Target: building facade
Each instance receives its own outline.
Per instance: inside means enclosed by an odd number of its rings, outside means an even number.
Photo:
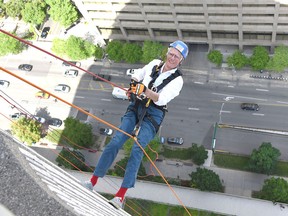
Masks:
[[[108,40],[113,39],[129,41],[138,41],[151,40],[161,42],[169,42],[180,39],[190,44],[206,44],[211,49],[218,45],[230,45],[237,46],[241,51],[247,46],[253,47],[257,45],[265,46],[273,50],[275,46],[283,44],[288,45],[288,0],[117,0],[74,0],[76,5],[86,20],[92,22],[99,31],[104,39]]]

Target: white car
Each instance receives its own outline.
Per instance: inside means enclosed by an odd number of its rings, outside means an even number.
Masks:
[[[126,74],[126,75],[131,76],[134,74],[137,69],[127,69]]]
[[[8,88],[10,84],[10,82],[5,80],[0,80],[0,88]]]
[[[46,119],[42,117],[34,116],[34,117],[38,122],[43,124],[44,123],[46,122]]]
[[[68,93],[70,91],[70,87],[68,85],[62,84],[58,84],[58,85],[54,87],[54,91]]]
[[[78,76],[78,70],[73,69],[69,69],[65,71],[64,74],[65,77],[70,77],[74,78]]]
[[[114,87],[112,93],[113,98],[125,100],[128,100],[128,96],[126,95],[126,91],[123,91],[125,90],[118,88],[120,87]],[[126,90],[128,90],[128,88],[123,88]]]

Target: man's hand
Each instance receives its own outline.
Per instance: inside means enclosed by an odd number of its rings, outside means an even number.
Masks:
[[[138,96],[145,92],[146,90],[146,86],[143,84],[138,82],[136,83],[132,83],[134,84],[130,85],[130,93],[132,93]]]

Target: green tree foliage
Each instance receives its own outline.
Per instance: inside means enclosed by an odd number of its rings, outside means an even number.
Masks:
[[[115,166],[114,165],[114,169],[109,171],[109,173],[110,175],[124,177],[125,171],[125,169],[127,165],[129,158],[130,157],[126,157],[117,162]],[[146,172],[145,168],[141,162],[140,167],[138,172],[138,176],[146,176]]]
[[[44,1],[40,0],[36,0],[29,2],[25,3],[25,6],[21,13],[23,19],[26,23],[30,23],[35,25],[43,23],[44,20],[46,16],[46,11],[47,5]]]
[[[166,55],[167,49],[168,48],[164,46],[158,42],[146,41],[145,40],[142,49],[143,53],[142,58],[142,62],[144,63],[148,63],[154,59],[164,59]]]
[[[197,172],[193,172],[190,174],[191,180],[191,187],[200,189],[202,191],[217,191],[221,192],[223,191],[223,187],[222,185],[219,177],[214,171],[203,168],[198,167],[196,171]]]
[[[75,170],[79,170],[85,171],[87,170],[87,166],[85,163],[85,159],[82,153],[78,151],[74,150],[70,150],[66,148],[63,148],[56,159],[56,163],[57,161],[58,165],[61,165],[68,169]]]
[[[257,70],[258,71],[266,68],[266,66],[269,60],[269,55],[268,51],[264,47],[258,46],[257,46],[253,49],[253,53],[251,57],[250,58],[250,64],[253,70]]]
[[[79,19],[80,16],[78,12],[76,7],[74,6],[70,0],[45,0],[48,5],[49,3],[50,9],[48,12],[53,20],[59,22],[62,26],[67,27],[68,27],[72,24]]]
[[[5,34],[0,33],[0,42],[1,40],[0,47],[0,56],[4,56],[10,54],[18,54],[23,51],[24,47],[22,43],[19,41]]]
[[[208,157],[208,150],[207,152],[203,145],[198,146],[197,144],[192,144],[192,147],[191,154],[193,162],[198,165],[202,165]]]
[[[92,146],[93,144],[93,138],[92,127],[90,124],[82,123],[79,120],[72,117],[68,117],[65,121],[64,119],[65,128],[63,131],[62,136],[63,136],[69,140],[69,145],[76,149],[78,149],[82,147],[88,148]],[[64,138],[62,139],[60,140],[64,140]]]
[[[79,60],[86,59],[88,58],[96,55],[96,51],[101,52],[103,52],[98,50],[102,48],[100,48],[89,42],[82,39],[82,38],[71,35],[66,41],[61,39],[55,39],[53,40],[52,49],[53,52],[62,57],[63,57],[67,56],[69,59],[74,60]]]
[[[218,50],[214,50],[210,51],[207,55],[208,60],[217,65],[218,67],[221,66],[223,59],[223,54]]]
[[[160,139],[159,137],[155,137],[154,139],[150,141],[149,145],[144,149],[145,151],[151,159],[152,161],[156,160],[157,154],[160,150]],[[133,146],[134,140],[132,139],[130,139],[126,141],[123,147],[125,154],[127,157],[129,156]],[[143,161],[149,161],[148,159],[144,154]]]
[[[22,142],[26,142],[29,145],[40,140],[41,136],[41,124],[34,119],[30,118],[22,117],[21,118],[16,121],[16,122],[11,124],[11,128],[12,134],[18,137]]]
[[[264,182],[264,184],[260,192],[257,197],[262,199],[269,200],[276,202],[288,203],[288,183],[285,179],[281,178],[277,178],[271,177],[273,178],[267,179]]]
[[[232,55],[227,57],[227,62],[229,66],[229,67],[233,67],[233,65],[236,69],[240,69],[242,68],[249,63],[249,59],[241,52],[238,50],[236,50]]]
[[[5,9],[7,16],[14,18],[19,17],[17,18],[21,18],[21,12],[23,7],[24,9],[26,1],[22,0],[11,0],[9,1],[5,4]]]
[[[254,149],[251,154],[249,164],[249,168],[253,171],[266,174],[272,174],[275,168],[277,161],[278,158],[281,154],[279,150],[273,147],[272,147],[271,143],[267,142],[268,143],[263,142],[259,148],[257,149],[259,150]]]
[[[288,67],[288,60],[287,62],[288,56],[288,47],[283,45],[275,48],[275,52],[272,58],[270,58],[270,60],[267,65],[267,69],[269,70],[272,70],[278,72],[283,72],[286,67]]]
[[[118,41],[116,40],[112,40],[114,41],[110,41],[107,46],[106,51],[106,52],[111,60],[116,61],[114,62],[119,62],[123,60],[123,42]]]
[[[56,129],[49,131],[46,137],[45,138],[49,141],[53,143],[56,143],[57,144],[61,142],[61,136],[63,139],[62,134],[63,130],[59,129]]]
[[[129,43],[125,43],[123,47],[123,60],[128,63],[132,64],[135,63],[140,62],[142,55],[142,47],[137,44]]]
[[[97,46],[95,48],[95,52],[94,57],[97,59],[102,59],[104,54],[104,51],[101,47]]]

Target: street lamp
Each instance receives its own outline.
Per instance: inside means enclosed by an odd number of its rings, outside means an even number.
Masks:
[[[225,102],[227,102],[235,98],[233,97],[228,97],[228,96],[224,98],[224,102],[222,103],[221,108],[219,114],[219,121],[218,121],[220,125],[222,122],[222,115],[223,109]]]

